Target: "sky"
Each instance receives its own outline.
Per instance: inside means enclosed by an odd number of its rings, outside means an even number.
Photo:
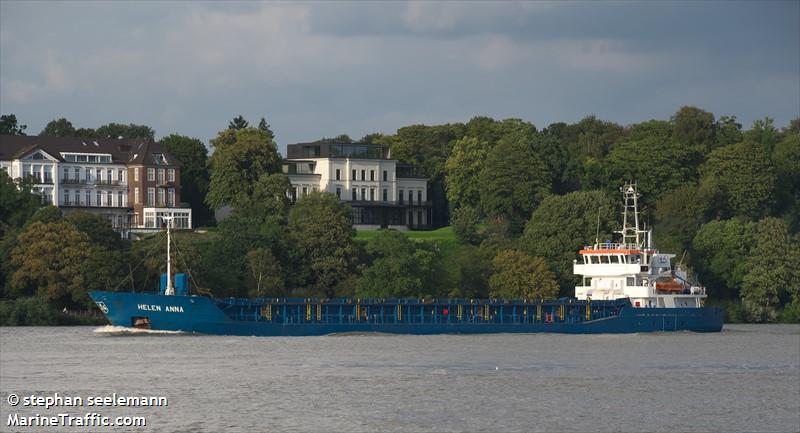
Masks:
[[[753,120],[770,116],[780,128],[800,114],[800,1],[516,2],[167,2],[98,1],[82,2],[22,2],[0,0],[0,113],[14,113],[30,134],[38,134],[51,119],[66,117],[77,127],[96,127],[109,122],[147,124],[155,129],[157,138],[176,132],[209,141],[239,113],[255,125],[262,116],[270,123],[280,146],[344,134],[357,138],[371,132],[393,133],[402,125],[465,122],[475,115],[522,118],[542,128],[553,122],[576,122],[587,115],[624,124],[671,117],[682,105],[694,105],[720,115],[735,115],[747,129]]]

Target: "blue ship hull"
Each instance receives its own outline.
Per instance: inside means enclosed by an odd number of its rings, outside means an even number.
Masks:
[[[392,300],[318,299],[215,299],[199,296],[167,296],[159,294],[96,291],[90,294],[113,326],[136,327],[158,330],[220,335],[261,336],[315,336],[342,333],[440,334],[535,333],[568,333],[577,334],[671,332],[675,331],[718,332],[722,329],[724,314],[720,308],[634,308],[627,299],[612,301],[581,301],[565,299],[556,301],[440,300],[396,299]]]

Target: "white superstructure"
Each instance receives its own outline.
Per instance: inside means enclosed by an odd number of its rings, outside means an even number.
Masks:
[[[592,299],[609,300],[629,298],[633,307],[702,307],[706,296],[704,287],[689,282],[685,271],[681,269],[673,270],[670,261],[676,255],[659,253],[652,245],[652,231],[639,229],[638,201],[639,195],[634,184],[626,184],[622,189],[625,205],[623,215],[623,226],[620,232],[623,242],[600,242],[596,239],[594,245],[588,246],[580,251],[580,259],[573,262],[574,274],[582,276],[582,284],[575,289],[575,297],[580,300]]]

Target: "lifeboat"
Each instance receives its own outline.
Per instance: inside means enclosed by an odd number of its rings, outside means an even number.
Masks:
[[[660,292],[675,293],[679,293],[684,292],[685,288],[684,284],[673,279],[674,280],[660,282],[656,281],[656,290]]]

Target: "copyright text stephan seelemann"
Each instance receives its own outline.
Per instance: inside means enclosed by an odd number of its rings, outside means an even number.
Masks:
[[[147,420],[145,416],[106,416],[97,412],[104,408],[117,407],[141,408],[156,407],[166,407],[170,404],[165,396],[132,396],[115,393],[108,395],[81,396],[75,395],[62,395],[58,393],[43,395],[32,394],[26,395],[12,393],[7,395],[5,403],[14,408],[38,408],[48,411],[59,412],[46,414],[37,413],[33,414],[9,413],[6,422],[6,426],[11,427],[112,427],[116,426],[135,427],[147,427]],[[90,408],[85,412],[79,409],[79,413],[68,413],[76,408]]]

